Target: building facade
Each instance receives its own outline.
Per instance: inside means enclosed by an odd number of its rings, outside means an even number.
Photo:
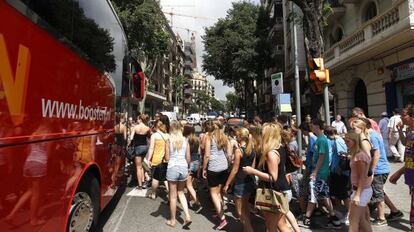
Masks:
[[[331,0],[331,4],[333,11],[324,34],[325,48],[325,64],[331,71],[331,81],[330,90],[336,98],[335,107],[336,112],[342,115],[349,116],[353,107],[357,106],[362,108],[368,116],[378,119],[382,111],[386,111],[390,114],[392,109],[396,107],[402,107],[406,104],[414,102],[414,0],[344,0],[340,2]]]
[[[148,81],[145,100],[145,113],[153,116],[156,112],[167,111],[173,111],[175,106],[177,106],[176,97],[176,92],[174,91],[173,80],[179,76],[184,74],[185,59],[184,44],[181,38],[175,34],[165,17],[164,30],[169,34],[168,49],[164,56],[159,58],[158,60],[153,74]]]
[[[283,15],[283,4],[282,0],[262,0],[261,3],[268,15],[269,25],[269,31],[267,38],[271,48],[270,57],[272,61],[272,65],[264,70],[264,80],[259,80],[255,83],[257,90],[256,100],[258,108],[256,113],[260,115],[265,119],[269,119],[273,117],[277,114],[275,106],[276,102],[276,96],[272,94],[272,90],[271,75],[276,73],[285,71],[284,58],[285,53]]]

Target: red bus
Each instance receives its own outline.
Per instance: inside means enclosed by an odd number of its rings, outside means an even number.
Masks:
[[[113,150],[114,138],[115,115],[120,112],[129,112],[131,97],[139,94],[133,94],[131,69],[125,35],[122,27],[109,0],[92,1],[87,0],[0,0],[0,225],[1,231],[87,231],[96,228],[100,211],[107,205],[120,185],[123,177],[124,155]]]

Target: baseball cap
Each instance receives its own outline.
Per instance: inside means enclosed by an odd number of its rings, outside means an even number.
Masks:
[[[386,117],[388,116],[388,113],[387,112],[383,112],[382,111],[381,116]]]

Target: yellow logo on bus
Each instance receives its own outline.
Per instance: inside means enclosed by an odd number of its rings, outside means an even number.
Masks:
[[[12,121],[15,125],[19,124],[23,121],[25,108],[28,79],[31,58],[29,49],[23,45],[19,45],[18,58],[16,68],[15,76],[13,75],[12,70],[5,41],[3,36],[0,32],[0,79],[2,82],[4,94],[6,98],[7,103]]]

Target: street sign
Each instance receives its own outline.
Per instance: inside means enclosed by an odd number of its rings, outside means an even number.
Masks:
[[[291,98],[290,94],[279,94],[278,97],[278,106],[280,113],[291,113],[292,111],[291,102]]]
[[[271,76],[272,90],[272,94],[275,95],[283,93],[283,73],[281,72],[273,74]]]

